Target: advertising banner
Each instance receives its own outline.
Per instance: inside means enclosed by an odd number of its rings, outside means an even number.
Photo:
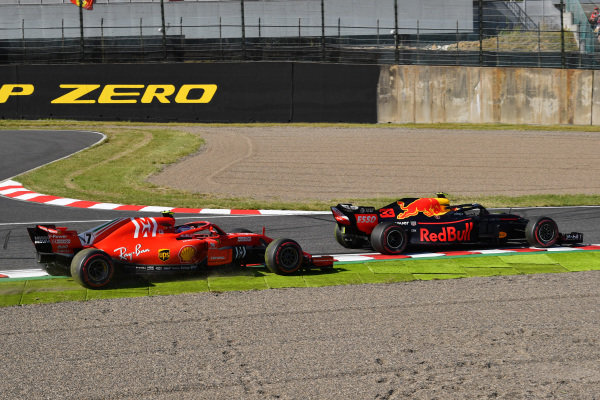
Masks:
[[[0,67],[0,117],[30,119],[46,118],[88,120],[129,120],[133,121],[182,122],[377,122],[376,99],[379,70],[378,66],[363,66],[258,62],[252,63],[95,64],[85,65],[29,65]]]

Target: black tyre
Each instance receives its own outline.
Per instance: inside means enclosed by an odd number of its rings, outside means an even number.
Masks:
[[[373,230],[370,238],[371,244],[374,250],[383,254],[395,255],[400,254],[405,250],[408,244],[408,236],[404,228],[391,222],[381,222]]]
[[[556,222],[550,218],[546,217],[540,217],[534,220],[530,220],[527,224],[525,231],[526,239],[531,246],[544,248],[553,246],[559,240],[559,231]]]
[[[101,250],[91,249],[85,249],[76,254],[71,263],[71,274],[74,280],[86,288],[97,289],[107,286],[111,281],[115,272],[115,268],[111,258]]]
[[[291,274],[299,270],[302,265],[303,259],[303,253],[299,244],[293,240],[289,239],[278,239],[271,242],[267,247],[265,251],[265,264],[270,271],[281,275],[286,275]]]
[[[354,235],[345,234],[342,228],[336,223],[334,233],[337,243],[346,248],[359,248],[360,239]]]

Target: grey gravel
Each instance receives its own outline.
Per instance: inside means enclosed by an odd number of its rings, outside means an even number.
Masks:
[[[154,399],[276,399],[380,399],[407,398],[446,399],[485,398],[525,399],[529,398],[596,399],[600,388],[599,271],[577,273],[481,278],[389,284],[216,293],[107,300],[4,308],[0,315],[0,342],[2,346],[0,397],[4,399],[72,398],[101,399],[143,398]]]

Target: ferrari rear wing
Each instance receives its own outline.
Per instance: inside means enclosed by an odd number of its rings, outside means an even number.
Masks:
[[[38,225],[34,228],[27,228],[30,238],[39,254],[52,254],[73,255],[83,247],[76,231],[61,227],[57,227],[53,225]]]

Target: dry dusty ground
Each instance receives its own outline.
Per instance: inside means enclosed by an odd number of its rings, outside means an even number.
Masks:
[[[389,284],[200,294],[7,308],[0,311],[0,399],[308,399],[599,399],[600,390],[600,314],[599,301],[600,271],[577,273],[467,279]]]
[[[512,195],[558,193],[600,193],[600,133],[580,132],[561,132],[440,130],[395,128],[341,128],[281,127],[190,128],[207,140],[201,151],[151,178],[153,183],[199,193],[213,193],[230,196],[297,201],[310,199],[329,200],[344,198],[402,197],[406,195],[430,195],[440,191],[456,195]]]

